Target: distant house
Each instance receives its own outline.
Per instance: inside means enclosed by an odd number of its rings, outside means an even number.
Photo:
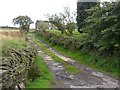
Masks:
[[[48,30],[57,29],[57,27],[53,24],[52,24],[48,21],[37,20],[35,24],[35,28],[36,30],[40,30],[41,28],[50,29]]]

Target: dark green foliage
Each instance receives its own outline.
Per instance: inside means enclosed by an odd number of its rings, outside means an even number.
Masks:
[[[76,24],[73,22],[69,22],[71,23],[67,23],[66,28],[70,34],[73,34],[73,32],[76,28]]]
[[[85,26],[83,27],[83,31],[84,29],[86,33],[87,32],[86,40],[86,44],[87,42],[88,44],[93,46],[93,47],[97,48],[97,52],[98,50],[101,54],[105,55],[106,54],[112,56],[120,53],[120,41],[119,43],[120,37],[120,24],[119,20],[120,16],[120,12],[118,8],[120,8],[120,2],[112,3],[111,3],[105,2],[107,3],[103,3],[103,7],[96,7],[89,10],[90,11],[94,13],[86,19],[85,22]]]
[[[80,30],[84,25],[84,21],[88,16],[89,15],[86,10],[89,9],[94,6],[98,4],[95,2],[77,2],[77,20],[76,18],[77,22],[78,30],[80,32],[82,31]]]

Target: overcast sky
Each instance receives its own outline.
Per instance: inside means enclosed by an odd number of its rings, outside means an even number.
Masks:
[[[35,22],[37,20],[44,20],[45,18],[45,16],[44,15],[48,13],[51,14],[53,14],[57,12],[61,12],[63,11],[63,7],[67,6],[70,7],[71,11],[76,11],[77,6],[76,2],[77,4],[77,0],[0,0],[0,26],[4,26],[8,25],[9,26],[13,26],[12,21],[12,19],[20,15],[27,15]],[[34,27],[34,25],[31,26]]]
[[[67,6],[70,7],[71,11],[76,11],[77,5],[77,0],[0,0],[0,26],[13,26],[12,19],[20,15],[27,15],[35,22],[37,20],[45,20],[45,16],[44,15],[48,13],[51,14],[53,14],[57,12],[61,12],[63,11],[63,7]],[[34,27],[34,23],[33,25],[30,26]]]

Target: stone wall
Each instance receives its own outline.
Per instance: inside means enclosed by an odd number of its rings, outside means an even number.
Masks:
[[[37,53],[35,49],[33,48],[29,48],[31,47],[24,49],[22,49],[18,51],[14,49],[9,50],[8,53],[7,57],[3,58],[2,59],[0,63],[0,75],[1,75],[3,76],[0,76],[0,80],[1,84],[0,83],[0,88],[4,89],[3,90],[7,88],[8,89],[13,89],[13,88],[26,80],[28,71],[29,71],[30,67],[34,61],[34,57],[35,57]]]

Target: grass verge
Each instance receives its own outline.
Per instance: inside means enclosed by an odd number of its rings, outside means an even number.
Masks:
[[[33,83],[31,80],[27,80],[27,82],[25,84],[26,89],[35,88],[50,88],[52,83],[52,86],[54,84],[55,86],[55,81],[52,74],[49,69],[45,64],[42,59],[38,54],[35,59],[35,63],[40,71],[40,77],[36,78]]]

